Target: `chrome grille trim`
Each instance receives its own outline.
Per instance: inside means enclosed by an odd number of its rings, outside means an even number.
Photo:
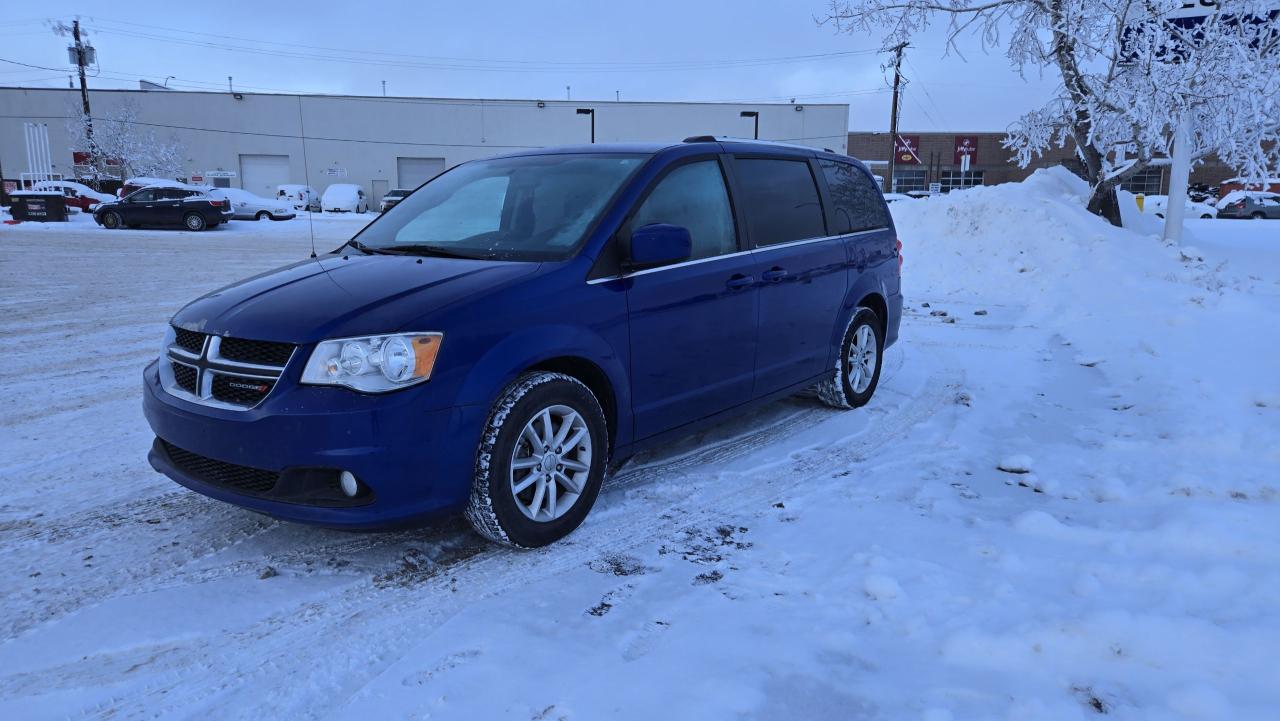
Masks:
[[[193,403],[226,410],[245,411],[255,408],[274,392],[285,369],[298,350],[295,346],[284,364],[279,366],[263,365],[227,359],[220,354],[222,336],[206,335],[200,353],[196,354],[177,344],[174,331],[171,327],[162,361],[159,365],[162,388],[171,395]],[[248,405],[221,400],[214,396],[214,376],[270,383],[271,387],[255,402]],[[178,385],[173,370],[174,363],[194,369],[196,373],[196,392],[192,393]]]

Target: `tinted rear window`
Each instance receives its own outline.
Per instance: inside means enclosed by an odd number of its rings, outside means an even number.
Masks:
[[[832,206],[832,234],[841,234],[888,227],[889,221],[880,193],[869,176],[853,164],[823,159],[819,161],[827,183]]]
[[[745,209],[754,245],[764,246],[826,235],[823,213],[816,186],[808,162],[801,160],[762,159],[737,159],[734,164],[734,177],[743,197],[739,199]]]

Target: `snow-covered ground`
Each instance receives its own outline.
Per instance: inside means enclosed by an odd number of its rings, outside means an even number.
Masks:
[[[0,718],[893,719],[1275,719],[1280,696],[1280,222],[1190,221],[1186,250],[1107,226],[1080,210],[1080,187],[1065,175],[1042,173],[1023,184],[976,189],[892,206],[905,247],[906,316],[874,402],[858,412],[837,412],[794,398],[634,461],[612,478],[586,525],[564,542],[535,553],[493,549],[456,521],[413,532],[348,534],[281,523],[186,492],[150,470],[144,458],[151,438],[139,410],[140,367],[154,354],[169,313],[207,289],[307,254],[307,220],[234,224],[211,232],[105,231],[79,219],[69,226],[0,226],[0,373],[5,391],[0,410]],[[333,248],[367,218],[316,218],[318,248]]]

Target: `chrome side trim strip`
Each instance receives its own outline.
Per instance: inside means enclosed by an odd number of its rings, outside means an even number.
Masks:
[[[839,235],[818,237],[759,247],[748,250],[696,259],[615,276],[586,280],[587,285],[592,285],[674,269],[707,262],[721,260],[754,253],[763,253],[776,249],[780,249],[810,244],[825,241],[847,239],[866,234],[887,231],[888,227],[860,231]]]

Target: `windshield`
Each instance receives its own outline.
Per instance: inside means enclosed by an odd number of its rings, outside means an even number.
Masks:
[[[362,246],[386,251],[514,260],[558,260],[570,257],[618,189],[647,158],[634,155],[564,154],[494,159],[463,164],[429,182],[392,208],[358,236]]]

